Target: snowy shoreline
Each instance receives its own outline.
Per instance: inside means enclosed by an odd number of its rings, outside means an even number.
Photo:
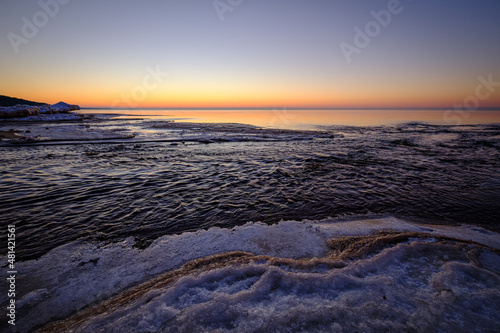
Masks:
[[[51,119],[51,116],[58,114],[66,114],[68,117],[60,117],[60,119],[66,118],[69,119],[72,117],[68,113],[72,111],[80,110],[80,107],[77,105],[71,105],[63,102],[59,102],[52,105],[44,104],[36,106],[34,105],[18,104],[13,106],[3,107],[0,106],[0,119],[4,119],[14,120],[19,119],[23,121],[34,121],[46,119]]]

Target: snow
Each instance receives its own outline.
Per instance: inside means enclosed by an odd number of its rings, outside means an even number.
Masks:
[[[56,113],[52,114],[47,111],[38,115],[29,116],[25,117],[21,117],[14,119],[17,121],[30,121],[34,122],[45,121],[79,121],[83,118],[81,116],[77,114],[67,113]]]
[[[9,107],[0,107],[0,118],[10,119],[12,118],[16,118],[16,120],[29,121],[37,121],[44,120],[46,121],[51,119],[45,117],[45,115],[49,115],[60,113],[67,113],[74,110],[80,110],[79,106],[75,105],[71,105],[63,102],[60,102],[53,105],[47,105],[33,106],[21,104]],[[53,120],[62,120],[58,118],[61,118],[67,121],[67,117],[57,117]],[[77,115],[71,115],[72,119],[76,119]]]
[[[0,107],[0,118],[12,118],[26,116],[31,116],[38,115],[40,111],[39,107],[27,105],[23,105],[19,104],[14,106],[8,107]]]
[[[329,220],[315,221],[286,221],[273,225],[251,223],[230,229],[217,228],[161,237],[144,250],[134,248],[134,238],[113,244],[78,241],[58,247],[39,259],[18,263],[18,307],[21,319],[16,330],[25,331],[77,313],[81,317],[76,321],[68,320],[63,328],[48,327],[47,330],[86,332],[148,332],[175,328],[181,331],[298,331],[319,332],[364,330],[369,331],[448,331],[456,329],[493,330],[500,328],[499,253],[500,239],[498,234],[465,226],[458,227],[419,225],[393,218],[342,222]],[[359,258],[333,255],[328,245],[330,240],[348,236],[375,236],[380,231],[402,233],[411,232],[405,241],[394,243],[389,242],[382,248],[372,248],[370,255]],[[440,236],[453,237],[464,241],[444,239]],[[6,303],[5,295],[1,295],[1,304]]]

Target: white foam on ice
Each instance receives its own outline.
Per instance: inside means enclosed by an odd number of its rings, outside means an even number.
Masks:
[[[133,287],[179,268],[192,260],[231,251],[241,251],[270,256],[245,263],[225,265],[178,276],[174,282],[159,287],[145,288],[140,295],[125,304],[107,306],[105,312],[86,317],[79,322],[75,331],[137,332],[166,331],[177,328],[181,331],[292,331],[415,330],[433,329],[442,331],[474,325],[487,329],[500,326],[499,256],[500,238],[498,234],[477,227],[463,226],[459,227],[420,225],[392,218],[342,222],[329,220],[315,221],[289,221],[271,225],[252,223],[230,229],[217,228],[161,237],[144,250],[135,249],[133,238],[114,244],[78,241],[58,247],[39,259],[17,263],[18,310],[22,319],[15,329],[24,331],[70,316]],[[336,266],[309,260],[315,258],[329,258],[328,240],[345,236],[360,236],[388,230],[400,232],[424,232],[430,235],[425,238],[411,238],[365,258],[342,261]],[[466,243],[440,242],[433,238],[440,235],[481,243],[490,249]],[[272,263],[273,258],[297,259],[297,265],[288,262]],[[1,295],[2,305],[6,302],[5,295]]]

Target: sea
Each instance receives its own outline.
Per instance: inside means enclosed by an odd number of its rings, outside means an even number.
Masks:
[[[133,134],[133,138],[114,140],[57,141],[16,145],[0,145],[0,226],[15,225],[19,325],[3,325],[14,332],[42,331],[101,332],[298,332],[463,331],[496,332],[500,326],[500,110],[292,110],[284,108],[264,110],[183,110],[149,109],[133,110],[83,109],[78,112],[94,116],[87,126]],[[37,124],[56,130],[61,123]],[[8,302],[6,291],[0,300],[2,306]]]

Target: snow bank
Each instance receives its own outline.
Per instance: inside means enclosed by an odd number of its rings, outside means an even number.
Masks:
[[[19,104],[14,106],[8,107],[0,107],[0,119],[6,119],[20,117],[35,116],[40,114],[40,108],[35,106],[25,105]]]
[[[80,107],[76,105],[72,105],[62,102],[60,102],[53,105],[48,105],[34,106],[19,104],[14,106],[8,107],[0,107],[0,119],[5,119],[38,116],[44,114],[48,114],[67,113],[76,110],[80,110]],[[45,118],[40,120],[46,120]]]

